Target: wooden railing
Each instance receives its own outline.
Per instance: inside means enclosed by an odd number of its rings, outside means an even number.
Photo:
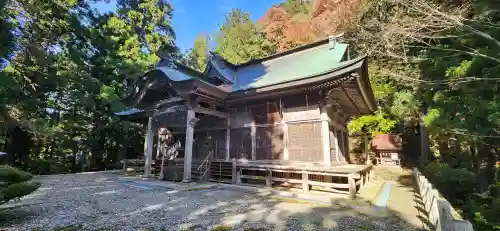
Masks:
[[[446,199],[440,197],[439,193],[432,185],[425,176],[422,175],[417,168],[413,168],[413,173],[416,183],[417,181],[418,190],[424,204],[424,208],[428,215],[429,220],[434,227],[438,231],[473,231],[473,228],[470,222],[462,219]]]
[[[336,171],[334,167],[303,166],[285,165],[275,164],[274,162],[266,163],[262,161],[248,162],[241,162],[237,160],[213,160],[211,166],[212,170],[210,179],[216,181],[221,181],[236,184],[241,184],[247,182],[251,182],[259,184],[263,184],[267,187],[272,187],[274,183],[282,184],[285,183],[290,185],[299,186],[305,192],[319,188],[338,193],[347,194],[352,198],[356,197],[358,190],[365,186],[367,182],[373,178],[372,166],[363,166],[358,170],[351,172]]]
[[[195,162],[194,160],[193,163],[193,167],[196,167],[192,172],[192,175],[193,179],[196,178],[195,180],[206,180],[207,175],[210,170],[210,161],[214,152],[212,149],[205,158],[200,162],[199,161],[199,165],[197,167]]]

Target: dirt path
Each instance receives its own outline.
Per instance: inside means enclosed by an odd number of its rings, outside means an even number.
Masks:
[[[386,203],[387,209],[391,211],[398,216],[402,218],[414,226],[425,229],[425,215],[423,214],[417,209],[418,205],[418,197],[411,170],[403,169],[395,167],[386,166],[386,167],[381,166],[376,169],[379,180],[384,181],[384,184],[388,184],[390,188],[388,199]],[[379,193],[379,197],[382,197],[383,193]]]

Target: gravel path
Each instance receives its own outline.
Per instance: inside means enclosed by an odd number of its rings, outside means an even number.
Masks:
[[[111,173],[94,173],[90,174],[76,174],[45,176],[38,179],[43,184],[39,190],[15,203],[10,203],[2,206],[0,230],[131,230],[328,230],[417,230],[406,222],[387,212],[369,210],[369,211],[343,206],[328,206],[305,203],[297,203],[274,197],[264,197],[240,191],[217,188],[193,191],[186,191],[156,187],[150,187],[118,179],[118,175]]]

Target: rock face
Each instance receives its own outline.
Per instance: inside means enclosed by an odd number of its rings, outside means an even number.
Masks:
[[[301,12],[292,15],[287,10],[280,6],[274,6],[267,11],[264,16],[257,21],[265,32],[269,40],[277,44],[279,53],[303,44],[309,43],[315,40],[339,33],[346,27],[350,20],[361,6],[361,0],[314,0],[305,2],[310,5],[309,10],[306,14]]]

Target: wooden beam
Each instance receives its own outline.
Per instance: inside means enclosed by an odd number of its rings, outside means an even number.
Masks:
[[[197,107],[193,107],[193,109],[192,110],[199,113],[210,115],[222,118],[228,118],[228,114],[226,113],[211,109],[198,106]]]
[[[358,112],[359,113],[361,114],[361,111],[354,101],[347,93],[342,85],[340,87],[341,90],[345,95],[348,99],[354,106]]]
[[[331,126],[336,128],[340,130],[346,130],[346,127],[343,127],[343,126],[339,124],[335,121],[329,118],[328,117],[328,122]]]
[[[188,110],[187,113],[186,129],[185,146],[184,165],[184,169],[183,182],[190,182],[191,180],[191,176],[192,156],[193,145],[194,131],[194,127],[197,120],[195,116],[195,111],[191,110]]]
[[[184,105],[176,105],[174,106],[166,107],[158,109],[154,114],[153,116],[156,116],[164,114],[173,113],[177,112],[186,111],[186,106]]]

